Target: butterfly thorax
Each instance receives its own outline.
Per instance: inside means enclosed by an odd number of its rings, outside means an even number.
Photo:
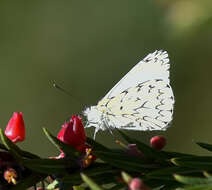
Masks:
[[[98,106],[93,106],[86,108],[86,110],[84,111],[84,115],[87,116],[88,122],[86,125],[86,127],[92,127],[92,126],[96,128],[98,128],[98,130],[106,130],[107,128],[107,115],[105,111],[101,110],[98,109]]]

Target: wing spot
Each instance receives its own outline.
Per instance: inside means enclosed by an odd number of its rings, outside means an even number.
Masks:
[[[135,101],[140,101],[141,100],[138,96]]]
[[[129,89],[125,90],[122,92],[121,91],[121,95],[123,92],[125,95],[128,94],[128,90]]]
[[[140,107],[134,109],[134,111],[138,111],[136,110],[143,108],[147,108],[149,107],[145,107],[145,104],[149,101],[145,101]]]

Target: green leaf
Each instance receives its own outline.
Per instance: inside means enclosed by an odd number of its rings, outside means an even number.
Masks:
[[[190,157],[194,156],[195,158],[195,155],[188,154],[175,152],[165,151],[161,151],[162,153],[166,155],[167,159],[169,159],[179,157]]]
[[[212,186],[212,178],[205,178],[195,177],[191,177],[183,176],[175,174],[174,177],[177,181],[182,183],[185,184],[189,185],[204,184],[211,184]]]
[[[47,189],[49,190],[53,190],[57,188],[58,186],[59,188],[60,181],[58,181],[57,179],[55,180],[50,184],[47,186]]]
[[[211,170],[212,168],[212,157],[206,156],[197,156],[195,157],[189,157],[175,158],[171,159],[171,162],[178,166],[191,168],[195,168],[201,170]]]
[[[80,152],[75,149],[75,148],[70,145],[64,143],[56,138],[56,137],[49,133],[47,129],[43,128],[43,130],[45,134],[52,144],[56,146],[55,147],[60,151],[61,149],[66,155],[70,156],[70,158],[74,159],[78,159],[81,154]]]
[[[0,149],[8,151],[8,150],[5,145],[4,145],[0,143]]]
[[[126,184],[129,184],[132,179],[132,178],[129,174],[125,172],[121,172],[121,175],[123,179]]]
[[[1,140],[3,143],[3,145],[1,145],[1,148],[3,148],[9,151],[17,160],[21,161],[21,155],[22,157],[33,158],[39,158],[38,156],[26,151],[21,150],[18,146],[9,139],[4,133],[2,129],[0,129],[0,134]]]
[[[73,190],[85,190],[85,187],[81,186],[73,186]]]
[[[159,190],[163,189],[164,185],[151,189],[154,190]]]
[[[123,153],[115,152],[111,152],[95,151],[94,153],[97,157],[106,162],[112,166],[128,171],[145,172],[149,171],[149,169],[154,169],[159,167],[158,165],[154,164],[149,164],[145,163],[142,159],[132,156],[129,156]]]
[[[203,175],[208,178],[212,178],[212,174],[209,173],[205,171],[204,170]]]
[[[19,147],[12,142],[4,133],[2,129],[0,129],[0,134],[1,140],[4,145],[8,150],[17,160],[17,161],[21,162],[21,157],[18,152],[20,152],[20,151]]]
[[[161,189],[166,190],[174,190],[175,188],[183,186],[183,184],[181,184],[175,180],[173,181],[174,180],[158,179],[149,179],[143,178],[145,179],[142,179],[145,185],[146,183],[146,185],[151,187],[153,188],[157,188],[163,186],[163,188]]]
[[[208,144],[200,142],[196,142],[196,144],[205,149],[211,152],[212,152],[212,145],[210,144]]]
[[[77,168],[78,166],[77,164],[72,162],[71,160],[65,159],[23,159],[23,165],[30,169],[40,173],[50,174],[57,173],[66,173],[69,168],[69,170]]]
[[[195,185],[189,186],[179,189],[180,190],[212,190],[212,185],[208,184],[203,184],[205,185],[200,184],[202,185]]]
[[[91,177],[95,178],[95,180],[102,179],[102,177],[103,175],[106,179],[107,177],[108,176],[115,176],[115,175],[120,173],[120,171],[112,168],[112,167],[106,164],[100,163],[94,163],[89,167],[83,170],[83,173],[88,176]],[[80,176],[79,173],[72,173],[74,174],[69,174],[64,176],[61,180],[65,183],[69,183],[74,185],[75,184],[80,184],[82,181]],[[108,178],[111,179],[111,177]]]
[[[172,173],[184,174],[188,174],[196,172],[201,172],[202,170],[197,169],[193,169],[184,167],[171,166],[173,167],[164,168],[153,171],[147,174],[146,177],[149,178],[160,179],[164,176],[170,176],[171,179],[173,179],[172,175],[174,174]]]
[[[87,143],[91,146],[93,150],[99,150],[101,151],[106,150],[110,150],[108,148],[97,142],[91,138],[87,137],[86,138]]]
[[[97,184],[90,178],[86,175],[82,173],[81,174],[82,180],[89,186],[91,190],[103,190],[103,188]]]
[[[147,157],[152,158],[163,161],[166,159],[167,159],[166,155],[161,151],[156,150],[149,146],[144,143],[141,142],[135,139],[128,136],[120,130],[118,130],[118,131],[123,138],[130,144],[136,144],[139,151],[140,151]]]
[[[24,190],[28,188],[41,181],[47,177],[47,175],[36,173],[34,173],[30,175],[22,180],[10,189],[11,190]]]
[[[126,185],[122,183],[117,183],[112,187],[111,186],[110,190],[121,190],[119,189],[123,190],[126,189]]]

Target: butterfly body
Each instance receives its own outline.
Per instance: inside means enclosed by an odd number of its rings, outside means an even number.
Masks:
[[[115,128],[133,130],[140,130],[144,131],[151,130],[165,130],[172,119],[174,100],[173,92],[169,83],[169,63],[168,54],[163,51],[156,51],[153,53],[148,55],[128,72],[107,94],[105,97],[100,100],[96,106],[92,106],[84,111],[84,115],[86,115],[88,120],[87,127],[93,126],[96,128],[95,133],[99,130],[113,129]]]

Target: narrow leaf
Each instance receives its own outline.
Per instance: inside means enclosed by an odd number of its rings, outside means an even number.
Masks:
[[[171,159],[171,162],[178,166],[185,167],[194,168],[202,170],[211,170],[212,168],[212,157],[204,156],[197,156],[195,157],[189,157],[175,158]]]
[[[50,174],[57,173],[66,173],[68,168],[69,169],[75,168],[78,166],[70,160],[62,159],[23,159],[23,165],[32,170],[36,171],[40,173]]]
[[[167,159],[169,159],[179,157],[190,157],[194,156],[195,158],[195,155],[188,154],[175,152],[165,151],[161,151],[162,153],[166,155]]]
[[[106,150],[110,150],[108,148],[97,142],[91,138],[87,137],[86,136],[86,140],[89,145],[91,145],[92,149],[95,150],[99,150],[101,151]]]
[[[77,159],[81,154],[80,152],[75,149],[75,148],[70,145],[64,143],[56,138],[56,137],[49,133],[47,129],[43,128],[43,130],[45,134],[52,144],[56,146],[55,147],[60,151],[61,149],[64,153],[72,158],[73,158]]]
[[[121,175],[123,179],[126,184],[129,184],[132,179],[132,178],[129,174],[125,172],[121,172]]]
[[[4,145],[0,143],[0,149],[8,151],[8,150],[5,145]]]
[[[32,185],[37,183],[41,181],[42,180],[43,180],[48,176],[44,174],[32,173],[34,174],[32,174],[29,176],[25,178],[17,184],[10,189],[11,190],[24,190],[32,186]]]
[[[21,159],[21,157],[20,156],[28,158],[39,158],[38,156],[29,152],[21,150],[18,146],[11,141],[4,133],[2,129],[0,129],[0,133],[1,141],[3,142],[3,146],[1,143],[1,148],[7,150],[12,153],[15,158],[20,161]]]
[[[207,178],[191,177],[183,176],[175,174],[174,177],[177,181],[182,183],[185,184],[189,185],[202,184],[211,184],[212,186],[212,179]]]
[[[196,172],[200,172],[203,170],[198,169],[194,169],[183,167],[171,166],[173,167],[164,168],[156,170],[153,171],[147,174],[146,177],[149,178],[149,177],[152,178],[158,177],[159,178],[162,176],[172,176],[173,173],[183,174],[187,174]]]
[[[136,144],[139,150],[146,156],[150,158],[153,158],[159,160],[163,160],[167,159],[166,155],[164,154],[162,153],[164,152],[158,151],[147,145],[146,144],[139,141],[135,139],[128,136],[120,130],[118,130],[118,131],[123,138],[130,144]]]
[[[208,178],[212,178],[212,174],[205,171],[204,170],[203,175]]]
[[[208,184],[203,184],[205,185],[199,184],[201,185],[195,185],[187,186],[181,189],[178,190],[212,190],[212,185]]]
[[[50,184],[47,186],[47,189],[49,190],[53,190],[57,188],[58,186],[59,188],[60,181],[58,181],[57,179],[55,180]]]
[[[119,152],[107,152],[97,151],[93,153],[97,156],[97,157],[106,162],[112,166],[114,166],[114,167],[129,171],[144,172],[146,172],[150,170],[148,169],[158,168],[159,166],[155,164],[150,164],[144,163],[144,161],[143,160],[136,157],[133,157],[118,153]]]
[[[83,173],[88,176],[91,177],[95,178],[95,180],[97,179],[102,175],[106,177],[108,173],[111,176],[113,176],[120,173],[120,171],[118,170],[113,169],[112,167],[107,165],[108,164],[101,164],[95,163],[97,164],[92,164],[94,165],[83,170]],[[81,183],[81,178],[79,174],[80,173],[72,173],[74,174],[69,174],[64,176],[62,179],[63,182],[66,183],[70,183],[74,184]]]
[[[200,142],[196,142],[196,144],[205,149],[211,152],[212,152],[212,145],[210,144]]]
[[[85,190],[85,187],[81,186],[73,186],[73,190]]]
[[[122,190],[126,189],[126,185],[122,183],[117,183],[116,185],[110,188],[110,190]]]
[[[19,147],[12,142],[4,133],[2,129],[0,129],[0,134],[1,140],[4,145],[13,156],[20,162],[21,162],[21,158],[19,154],[17,153],[21,151],[20,150]]]
[[[85,175],[86,174],[81,173],[82,180],[86,183],[87,183],[87,185],[91,188],[89,189],[96,190],[103,190],[103,188],[96,184],[92,179]]]

